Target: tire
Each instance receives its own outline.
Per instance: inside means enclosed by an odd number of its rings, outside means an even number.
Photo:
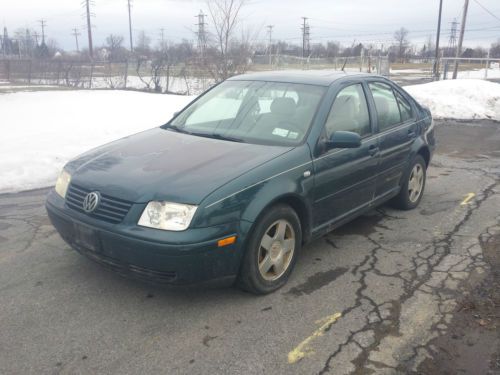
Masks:
[[[237,284],[243,290],[256,294],[267,294],[275,291],[283,286],[287,281],[295,265],[302,242],[302,237],[300,221],[295,211],[287,205],[279,204],[268,209],[258,220],[247,241],[244,257]]]
[[[422,198],[424,192],[426,180],[426,165],[425,161],[421,155],[416,155],[410,164],[409,168],[406,172],[403,178],[403,182],[399,194],[390,201],[391,205],[396,208],[403,210],[410,210],[416,208],[419,204]],[[418,193],[415,192],[419,189]]]

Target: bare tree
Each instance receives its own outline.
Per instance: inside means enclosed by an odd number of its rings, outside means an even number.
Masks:
[[[405,62],[404,61],[404,56],[409,44],[407,37],[408,37],[409,32],[406,28],[402,27],[400,29],[395,31],[394,36],[394,38],[397,44],[398,52],[398,59],[399,57],[401,63]]]
[[[136,40],[135,46],[134,47],[134,51],[136,54],[143,55],[148,55],[151,51],[151,39],[146,33],[143,29],[138,34]]]
[[[216,49],[216,55],[214,61],[216,69],[214,78],[218,81],[223,80],[234,74],[237,70],[239,65],[235,63],[234,58],[237,57],[241,60],[241,48],[246,49],[242,46],[233,50],[236,44],[234,35],[239,22],[239,15],[242,8],[247,0],[209,0],[207,4],[215,33]]]
[[[106,39],[106,47],[108,51],[108,57],[109,61],[113,62],[123,60],[126,58],[126,50],[122,45],[124,40],[123,36],[114,34],[110,34]]]

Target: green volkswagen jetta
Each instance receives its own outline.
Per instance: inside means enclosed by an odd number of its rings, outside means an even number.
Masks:
[[[422,199],[428,167],[435,144],[431,114],[398,86],[385,78],[372,75],[323,72],[273,72],[236,76],[215,86],[197,98],[165,125],[121,139],[88,152],[69,162],[62,171],[53,190],[48,195],[46,206],[50,219],[64,240],[80,253],[120,273],[158,282],[180,284],[217,280],[227,281],[255,293],[269,293],[284,285],[291,274],[301,248],[309,241],[347,222],[366,211],[387,201],[402,209],[413,209]]]

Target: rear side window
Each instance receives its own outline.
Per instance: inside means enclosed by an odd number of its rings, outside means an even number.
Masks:
[[[337,96],[333,104],[326,122],[326,132],[328,139],[336,131],[348,131],[358,133],[361,137],[371,133],[370,120],[365,94],[361,84],[354,84],[341,90]]]
[[[402,122],[398,104],[391,87],[386,84],[378,82],[371,82],[369,86],[373,96],[377,113],[379,131],[384,131],[392,126]]]
[[[404,122],[413,118],[413,116],[412,109],[410,104],[399,92],[395,91],[396,96],[399,106],[401,114],[401,118],[403,122]]]

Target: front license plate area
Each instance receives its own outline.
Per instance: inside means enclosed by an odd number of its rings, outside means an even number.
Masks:
[[[74,225],[74,241],[76,245],[85,249],[95,252],[99,252],[99,240],[96,231],[89,227],[81,225]]]

